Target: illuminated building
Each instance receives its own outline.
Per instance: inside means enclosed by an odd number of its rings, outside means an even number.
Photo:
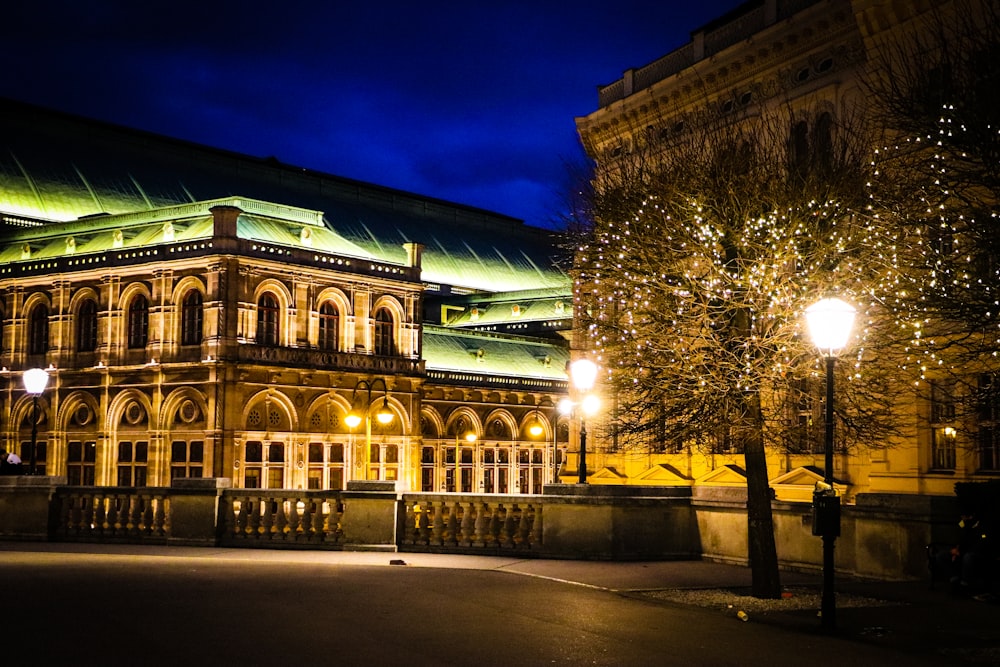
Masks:
[[[69,116],[8,101],[0,103],[0,209],[5,229],[0,251],[1,376],[3,380],[4,447],[18,452],[29,446],[32,399],[21,386],[25,369],[49,369],[49,385],[38,398],[38,468],[48,475],[66,475],[71,485],[165,486],[178,477],[228,477],[237,488],[344,488],[350,479],[398,480],[399,489],[538,493],[552,470],[555,404],[566,391],[567,348],[559,332],[569,328],[569,281],[558,266],[553,233],[491,212]],[[351,430],[345,418],[359,408],[360,389],[375,387],[366,398],[389,410],[393,420]],[[544,425],[543,437],[528,435],[536,421]],[[491,328],[476,330],[477,312]]]
[[[756,117],[764,110],[787,116],[788,134],[780,138],[791,156],[807,154],[811,148],[828,144],[837,122],[876,118],[880,102],[870,98],[866,82],[889,76],[884,65],[896,59],[897,67],[914,47],[914,36],[938,31],[939,19],[970,8],[988,14],[996,7],[985,2],[891,2],[879,0],[751,0],[692,32],[690,42],[648,64],[626,70],[621,78],[598,89],[597,110],[576,120],[581,140],[590,158],[612,171],[635,156],[653,163],[702,119],[710,118],[720,126]],[[932,369],[919,392],[908,386],[900,389],[897,403],[905,425],[887,448],[874,448],[861,454],[837,451],[834,468],[848,498],[861,493],[906,493],[952,494],[955,482],[988,479],[1000,470],[995,421],[995,399],[966,413],[966,420],[957,418],[955,400],[946,381],[936,385]],[[652,483],[686,485],[709,480],[740,486],[742,458],[727,441],[700,451],[662,441],[641,452],[628,452],[617,446],[614,430],[609,426],[595,440],[597,464],[592,480],[616,484]],[[771,483],[780,499],[808,500],[814,483],[821,480],[822,450],[819,438],[799,450],[771,448],[768,459]],[[818,400],[786,417],[807,425],[821,422]],[[971,25],[976,21],[974,10],[966,17]]]

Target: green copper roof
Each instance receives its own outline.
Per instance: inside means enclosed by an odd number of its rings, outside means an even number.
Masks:
[[[423,243],[423,281],[473,291],[497,291],[569,286],[569,279],[559,267],[555,233],[526,225],[519,220],[483,210],[281,164],[278,160],[255,158],[61,114],[0,99],[0,213],[59,222],[81,219],[87,224],[95,224],[99,214],[127,214],[235,196],[244,196],[322,213],[322,221],[331,236],[317,234],[313,242],[327,242],[347,253],[405,265],[404,242]],[[295,232],[262,226],[246,233],[275,236],[274,243],[290,242]],[[140,242],[153,242],[153,229]],[[37,252],[59,252],[57,245]],[[90,239],[96,248],[107,239]],[[257,224],[246,218],[240,226]]]
[[[320,212],[297,209],[244,198],[227,198],[222,200],[194,203],[119,215],[103,215],[76,221],[24,228],[7,234],[0,245],[0,262],[43,259],[105,251],[114,248],[131,249],[171,242],[191,241],[212,238],[214,231],[213,218],[210,209],[218,205],[228,205],[255,212],[240,214],[237,223],[237,235],[241,238],[292,247],[305,248],[341,255],[370,259],[373,255],[323,226]]]
[[[427,370],[462,372],[471,374],[530,378],[560,381],[567,381],[566,365],[569,360],[569,351],[566,346],[537,339],[506,335],[477,333],[424,325],[423,330],[423,355]]]
[[[572,304],[569,294],[560,297],[542,299],[526,296],[520,299],[469,305],[465,310],[448,320],[447,325],[454,327],[476,327],[497,324],[507,324],[519,322],[533,322],[562,320],[570,321],[572,314]]]

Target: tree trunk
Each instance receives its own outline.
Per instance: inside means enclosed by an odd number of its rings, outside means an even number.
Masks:
[[[768,480],[766,457],[762,433],[762,418],[759,395],[755,394],[747,400],[748,420],[752,426],[744,443],[744,450],[748,495],[748,552],[752,578],[752,596],[760,598],[780,598],[781,588],[774,534],[772,511],[772,495]]]

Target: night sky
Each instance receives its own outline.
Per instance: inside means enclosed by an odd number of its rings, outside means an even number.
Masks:
[[[688,42],[691,31],[740,4],[741,0],[487,1],[303,0],[230,2],[213,0],[80,2],[12,2],[0,27],[3,85],[0,96],[259,157],[275,156],[282,162],[503,213],[540,226],[555,226],[569,179],[567,165],[582,161],[573,119],[596,110],[598,86],[620,79],[625,68],[642,66]]]

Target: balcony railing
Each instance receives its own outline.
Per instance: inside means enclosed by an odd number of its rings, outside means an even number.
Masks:
[[[291,367],[306,367],[316,369],[339,369],[355,371],[410,375],[418,375],[423,373],[424,362],[418,359],[309,349],[246,344],[239,346],[238,361],[268,364]]]

